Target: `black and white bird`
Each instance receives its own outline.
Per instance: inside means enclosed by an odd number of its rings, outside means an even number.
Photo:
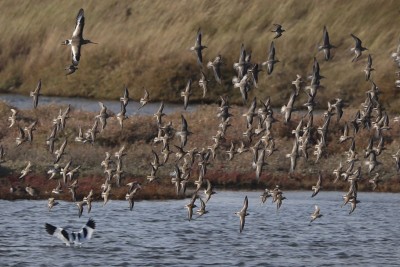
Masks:
[[[96,225],[94,220],[90,218],[88,221],[82,228],[79,232],[69,232],[61,227],[57,227],[47,223],[45,223],[45,228],[48,234],[49,234],[56,237],[62,241],[68,246],[71,246],[72,244],[76,246],[80,246],[83,242],[90,240],[93,234]]]
[[[68,39],[63,42],[62,41],[62,45],[70,45],[71,47],[72,61],[72,65],[69,66],[67,70],[68,70],[69,74],[73,73],[78,65],[80,60],[81,52],[81,46],[87,44],[98,44],[96,43],[91,41],[83,38],[83,31],[85,23],[84,10],[81,8],[78,13],[76,19],[76,23],[71,39]],[[72,68],[73,72],[70,72]]]

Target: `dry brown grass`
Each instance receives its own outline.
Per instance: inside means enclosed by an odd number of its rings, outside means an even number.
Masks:
[[[219,95],[230,94],[232,102],[240,103],[240,95],[237,90],[232,88],[231,79],[233,75],[232,63],[238,59],[241,42],[245,44],[247,50],[252,52],[254,62],[265,61],[268,48],[274,35],[270,32],[273,23],[282,23],[287,32],[276,41],[277,56],[280,61],[271,77],[261,72],[260,88],[250,93],[263,99],[267,94],[272,97],[274,105],[279,106],[287,99],[286,90],[297,73],[305,76],[310,74],[313,56],[320,60],[322,74],[328,77],[321,82],[325,89],[318,95],[320,108],[329,100],[338,96],[353,105],[369,86],[364,80],[362,71],[366,60],[365,54],[358,62],[352,63],[349,48],[353,46],[352,33],[360,37],[374,60],[373,80],[379,85],[384,93],[382,100],[388,103],[391,110],[399,111],[399,102],[394,84],[396,69],[389,56],[396,49],[399,35],[396,25],[398,18],[398,1],[392,1],[290,1],[272,1],[257,0],[248,2],[224,0],[220,1],[103,1],[25,1],[1,1],[0,34],[0,91],[27,94],[41,77],[43,82],[43,94],[50,95],[78,96],[108,99],[115,99],[119,96],[121,87],[125,84],[129,87],[133,98],[138,100],[142,93],[142,87],[148,88],[154,100],[179,101],[179,92],[190,78],[199,79],[199,72],[194,55],[187,50],[194,42],[197,29],[201,27],[203,34],[203,43],[209,47],[204,50],[204,62],[214,58],[218,53],[222,54],[226,64],[223,69],[223,86],[212,83],[205,102],[214,102]],[[65,78],[63,68],[71,61],[69,48],[60,45],[72,32],[76,14],[81,7],[85,9],[86,19],[85,36],[100,44],[84,46],[78,72]],[[332,43],[339,47],[333,51],[333,60],[325,63],[315,47],[321,41],[323,25],[328,27]],[[202,101],[199,88],[191,101]]]

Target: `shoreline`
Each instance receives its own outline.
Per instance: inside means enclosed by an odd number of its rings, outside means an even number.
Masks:
[[[265,176],[261,178],[259,182],[253,179],[245,179],[239,184],[234,184],[228,181],[222,182],[218,182],[217,176],[207,178],[212,182],[215,192],[222,191],[258,191],[261,195],[266,188],[273,189],[275,185],[279,185],[282,191],[310,191],[310,196],[312,192],[311,188],[315,181],[310,179],[307,180],[302,177],[295,177],[291,179],[283,180],[282,177],[269,177],[268,181]],[[188,187],[185,194],[177,195],[173,186],[170,182],[170,178],[160,178],[161,182],[146,183],[145,179],[132,179],[144,185],[142,190],[138,192],[134,199],[135,201],[150,200],[172,200],[190,198],[195,191],[193,185]],[[64,186],[64,192],[58,195],[52,194],[50,186],[47,186],[43,189],[39,191],[37,196],[30,196],[21,188],[15,192],[6,191],[5,181],[1,180],[3,184],[0,193],[0,199],[12,201],[17,200],[45,200],[50,197],[54,197],[58,200],[73,202],[70,194]],[[78,200],[82,199],[92,188],[95,191],[94,196],[94,201],[102,202],[101,193],[101,185],[102,177],[82,177],[78,179],[80,181],[76,196]],[[395,178],[381,182],[376,190],[372,190],[372,187],[365,178],[359,184],[359,192],[390,193],[400,193],[400,180]],[[320,191],[339,192],[345,194],[348,188],[348,183],[342,180],[335,184],[330,181],[324,181],[327,183]],[[127,192],[127,187],[123,185],[119,187],[113,187],[112,194],[110,194],[110,200],[125,200],[125,195]],[[45,177],[31,176],[29,180],[33,179],[45,182],[49,179]],[[198,193],[198,195],[203,195],[204,187]],[[96,178],[99,182],[95,184],[91,183]],[[251,177],[253,173],[248,173],[247,177]]]
[[[98,199],[101,194],[101,186],[106,176],[101,164],[108,152],[114,162],[110,165],[114,172],[116,167],[114,156],[121,148],[125,147],[123,163],[123,184],[136,180],[146,187],[136,195],[134,199],[172,199],[177,198],[170,174],[176,166],[186,165],[187,161],[178,157],[179,140],[175,138],[171,140],[169,161],[161,165],[156,176],[160,178],[160,184],[147,184],[146,178],[151,172],[150,162],[154,161],[154,152],[161,158],[162,144],[154,142],[158,131],[157,123],[153,116],[145,115],[128,117],[122,129],[116,119],[111,114],[105,129],[98,132],[95,143],[91,144],[74,141],[80,129],[85,132],[92,127],[96,113],[71,109],[65,128],[57,133],[54,152],[68,139],[68,144],[58,167],[63,168],[71,161],[70,169],[80,166],[78,177],[79,185],[77,192],[79,201],[93,188]],[[324,153],[317,163],[311,154],[318,139],[316,130],[312,132],[309,150],[310,158],[299,157],[296,169],[293,173],[289,173],[290,161],[285,155],[291,152],[294,138],[291,133],[301,119],[301,114],[293,114],[290,123],[275,123],[272,130],[277,150],[266,158],[266,164],[263,169],[258,183],[255,172],[252,166],[253,156],[250,149],[260,137],[247,144],[248,152],[237,154],[230,161],[227,152],[233,143],[237,147],[245,140],[243,136],[246,125],[243,117],[244,107],[232,106],[231,125],[215,153],[215,159],[210,158],[204,179],[209,179],[216,189],[231,190],[249,189],[262,191],[266,188],[272,189],[279,184],[283,190],[310,190],[317,181],[319,172],[323,174],[322,190],[339,190],[345,193],[348,189],[348,182],[332,183],[334,179],[333,171],[343,162],[343,170],[347,169],[344,155],[351,143],[338,144],[338,140],[341,135],[344,122],[350,120],[353,110],[348,109],[340,122],[332,121]],[[28,184],[40,190],[38,200],[54,196],[50,193],[57,185],[56,181],[48,181],[48,171],[54,168],[54,153],[50,153],[45,143],[53,126],[54,117],[59,114],[60,106],[38,107],[34,110],[20,110],[18,123],[11,129],[6,119],[0,120],[0,145],[4,148],[5,156],[0,166],[0,199],[23,199],[28,197],[23,193],[17,196],[10,193],[10,186],[25,188]],[[399,144],[397,137],[400,133],[400,125],[393,123],[390,131],[385,132],[385,149],[379,159],[381,163],[371,173],[364,167],[367,159],[363,158],[363,151],[374,132],[362,128],[356,138],[356,149],[359,156],[356,166],[362,167],[359,191],[370,191],[372,186],[368,182],[376,173],[380,173],[382,181],[376,190],[380,192],[400,192],[400,180],[391,155],[397,152]],[[185,151],[207,151],[213,143],[213,135],[217,132],[220,119],[216,115],[219,107],[215,105],[199,106],[196,112],[178,111],[164,116],[164,123],[172,125],[174,137],[181,127],[181,115],[185,116],[191,132]],[[25,142],[19,146],[15,144],[19,127],[24,128],[36,120],[38,121],[32,142]],[[190,168],[191,175],[188,186],[190,191],[199,173],[198,156]],[[124,185],[119,188],[113,186],[110,196],[114,199],[125,199],[127,189]],[[26,167],[28,161],[32,161],[32,172],[23,180],[18,179],[22,170]],[[1,104],[0,111],[6,116],[11,114],[9,105]],[[322,114],[315,117],[315,129],[323,123]],[[65,187],[60,199],[70,199],[69,190]],[[282,121],[282,117],[278,114],[277,119]]]

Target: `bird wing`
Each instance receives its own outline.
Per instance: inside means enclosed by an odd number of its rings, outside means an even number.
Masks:
[[[25,139],[25,134],[24,130],[20,127],[19,128],[19,138],[24,139]]]
[[[100,114],[104,114],[102,113],[106,112],[106,108],[104,104],[102,102],[98,102],[100,107],[101,107],[101,108]]]
[[[314,214],[317,215],[320,213],[320,209],[318,205],[315,205],[315,210]]]
[[[182,114],[181,115],[182,122],[181,131],[183,132],[188,130],[188,125],[186,120]]]
[[[275,56],[275,48],[274,43],[272,40],[269,52],[268,60],[274,60]]]
[[[185,92],[191,92],[191,87],[192,81],[190,78],[188,82],[187,83],[187,84],[185,88]]]
[[[243,207],[242,206],[241,212],[246,213],[247,212],[248,204],[248,198],[249,197],[245,196]]]
[[[202,53],[201,49],[198,49],[196,52],[198,61],[201,65],[203,61],[202,58]]]
[[[250,107],[249,109],[249,113],[254,113],[255,110],[257,105],[256,104],[256,97],[254,97]]]
[[[38,104],[38,95],[36,94],[34,95],[33,96],[33,104],[34,108],[36,108]]]
[[[293,108],[293,106],[295,99],[296,95],[295,92],[292,92],[289,99],[287,106],[288,107]]]
[[[68,116],[69,113],[71,108],[70,105],[70,103],[64,112],[62,116],[64,117]]]
[[[122,157],[122,155],[125,149],[125,145],[123,145],[118,152]]]
[[[347,123],[345,123],[344,128],[343,134],[344,136],[348,136],[348,127]]]
[[[65,139],[65,140],[61,146],[60,149],[61,152],[64,152],[65,148],[67,144],[67,139]]]
[[[326,46],[330,46],[328,45],[330,44],[328,31],[327,32],[326,26],[324,26],[323,33],[323,40],[325,48]]]
[[[82,38],[82,35],[85,21],[84,14],[84,10],[81,8],[78,13],[77,16],[76,21],[76,25],[72,35],[74,37],[78,37]]]
[[[129,99],[129,92],[127,87],[125,87],[124,93],[124,97],[128,99]]]
[[[205,210],[206,205],[205,204],[205,203],[202,198],[199,198],[201,203],[201,209]]]
[[[221,75],[220,66],[218,65],[213,65],[213,70],[216,81],[217,81],[220,85],[222,81],[221,80]]]
[[[207,187],[206,191],[212,191],[212,186],[209,180],[207,179],[206,178]]]
[[[69,240],[69,234],[65,229],[51,225],[52,224],[45,223],[45,228],[48,234],[58,238],[66,244],[69,245],[70,241]]]
[[[240,216],[240,232],[242,232],[245,224],[245,216]]]
[[[152,152],[154,156],[154,160],[157,164],[159,162],[159,158],[157,153],[153,150],[152,151]]]
[[[158,113],[162,113],[163,111],[164,105],[163,101],[162,101],[158,110]]]
[[[322,175],[320,173],[319,175],[317,183],[317,186],[321,186]]]
[[[244,48],[244,44],[242,44],[241,47],[240,55],[239,60],[239,64],[243,64],[245,62],[246,54],[246,50]]]
[[[189,101],[188,96],[184,96],[184,110],[186,110],[188,105],[188,99]]]
[[[201,30],[199,27],[197,34],[195,46],[199,46],[200,48],[201,44],[201,40],[202,36]]]
[[[362,41],[357,37],[353,34],[351,34],[351,35],[355,41],[355,47],[359,48],[360,46],[361,48]]]
[[[77,235],[79,244],[80,243],[90,240],[93,234],[96,224],[94,220],[90,218],[88,221],[82,228],[79,232],[75,233]]]
[[[35,90],[35,93],[39,94],[39,92],[41,88],[41,78],[38,82],[37,86]]]

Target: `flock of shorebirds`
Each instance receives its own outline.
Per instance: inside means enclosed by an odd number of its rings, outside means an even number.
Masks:
[[[160,179],[156,172],[169,161],[170,154],[175,154],[176,160],[173,164],[171,183],[175,186],[177,195],[185,195],[186,189],[196,165],[198,171],[193,195],[186,207],[188,220],[192,219],[197,200],[201,203],[196,215],[201,216],[207,213],[206,205],[215,192],[210,180],[206,179],[207,167],[216,157],[216,151],[221,149],[221,143],[225,141],[226,132],[231,125],[230,107],[228,97],[221,96],[217,116],[220,120],[217,132],[212,138],[213,144],[199,148],[187,148],[188,140],[191,134],[188,123],[183,113],[179,130],[175,130],[171,122],[164,124],[163,101],[154,115],[158,128],[158,133],[154,140],[153,145],[160,144],[160,152],[152,151],[153,159],[150,165],[150,173],[147,177],[148,183],[153,183]],[[341,161],[339,165],[333,172],[336,177],[334,183],[339,180],[348,181],[349,189],[343,196],[342,206],[351,203],[350,215],[355,209],[359,201],[357,196],[358,184],[362,179],[361,165],[356,148],[357,133],[364,129],[376,131],[364,152],[366,166],[368,175],[372,174],[379,164],[378,158],[385,149],[385,132],[389,130],[389,118],[379,99],[380,90],[371,79],[373,58],[368,54],[365,70],[365,80],[371,84],[371,89],[367,91],[365,100],[351,121],[343,123],[343,133],[338,142],[344,145],[349,144],[344,166]],[[294,173],[299,157],[309,160],[309,154],[313,141],[317,140],[313,153],[316,163],[326,151],[328,143],[327,137],[331,120],[335,115],[337,123],[342,119],[344,104],[342,99],[336,98],[334,103],[328,102],[328,108],[323,114],[323,125],[315,127],[313,123],[315,100],[322,78],[319,64],[315,56],[311,76],[304,78],[299,74],[292,83],[292,90],[288,103],[281,108],[282,118],[285,124],[290,122],[296,99],[301,91],[305,92],[308,99],[303,105],[307,111],[293,131],[293,148],[286,156],[290,161],[289,174]],[[251,165],[255,172],[255,178],[259,179],[269,159],[277,150],[271,128],[276,121],[270,98],[258,103],[255,97],[251,102],[248,110],[244,114],[246,128],[240,145],[231,142],[229,150],[223,151],[228,161],[245,153],[252,153],[253,157]],[[85,206],[90,213],[95,194],[93,189],[81,200],[76,200],[76,191],[80,166],[74,166],[71,161],[61,165],[69,140],[65,138],[56,150],[57,133],[65,129],[71,107],[68,107],[53,120],[53,126],[46,141],[49,150],[54,156],[53,166],[48,172],[50,180],[56,180],[56,187],[51,191],[54,196],[60,195],[65,187],[71,192],[73,202],[77,205],[79,218],[82,214]],[[271,76],[278,61],[274,42],[272,40],[266,61],[259,64],[252,62],[251,54],[241,44],[239,61],[233,65],[236,75],[232,80],[233,87],[239,89],[243,102],[247,103],[249,91],[258,87],[259,72],[265,71]],[[101,196],[104,200],[103,207],[107,203],[113,187],[119,187],[124,173],[123,166],[123,159],[126,154],[124,145],[116,153],[107,153],[101,164],[106,177],[101,187]],[[84,11],[80,8],[76,20],[76,25],[71,39],[62,43],[71,46],[72,56],[72,63],[67,69],[67,75],[75,72],[81,56],[81,46],[93,42],[83,39]],[[95,145],[97,135],[106,129],[108,119],[112,117],[103,103],[99,102],[100,112],[95,116],[93,125],[84,132],[81,127],[73,141]],[[203,91],[203,98],[207,93],[210,83],[206,69],[203,65],[203,50],[208,48],[202,44],[202,31],[198,29],[194,46],[189,49],[195,53],[199,67],[200,77],[198,84]],[[32,142],[37,120],[25,127],[18,126],[18,111],[11,108],[10,127],[18,128],[17,146]],[[270,197],[279,210],[285,197],[280,186],[276,185],[272,190],[266,189],[260,197],[263,204]],[[63,240],[67,244],[80,243],[76,234],[66,233],[62,228],[46,225],[47,231]],[[322,43],[317,49],[322,52],[325,61],[331,61],[331,50],[337,48],[330,41],[327,29],[324,25]],[[214,60],[206,64],[207,69],[211,69],[216,83],[222,84],[222,72],[223,60],[221,55],[217,55]],[[140,183],[134,181],[127,183],[126,199],[129,203],[129,210],[133,209],[135,196],[143,187]],[[130,99],[129,92],[126,87],[120,101],[122,110],[115,115],[122,129],[126,117],[126,109]],[[366,49],[359,38],[351,34],[354,41],[352,62],[358,61]],[[190,78],[181,94],[185,111],[189,104],[192,91],[192,81]],[[240,219],[240,233],[243,229],[248,208],[248,199],[246,195],[241,211],[236,212]],[[31,94],[34,109],[38,106],[42,81],[39,81],[37,87]],[[312,187],[312,197],[316,197],[322,188],[323,178],[320,171],[316,185]],[[283,38],[285,31],[281,25],[274,23],[274,39]],[[30,160],[19,176],[21,181],[33,170]],[[375,190],[381,180],[378,171],[369,181]],[[322,216],[319,206],[315,205],[310,222]],[[140,100],[141,108],[150,101],[149,91],[145,90],[144,95]],[[400,171],[400,149],[393,157],[395,161],[395,170]],[[55,196],[48,199],[49,211],[58,204]],[[27,184],[25,192],[33,196],[38,192]],[[89,221],[84,231],[89,226],[91,236],[95,221]],[[400,53],[393,53],[395,62],[400,63]],[[3,163],[5,151],[1,146],[0,158]],[[173,143],[174,137],[178,138],[178,144]],[[11,187],[12,192],[18,189]],[[397,116],[394,121],[400,121]],[[204,194],[199,194],[203,188]]]

